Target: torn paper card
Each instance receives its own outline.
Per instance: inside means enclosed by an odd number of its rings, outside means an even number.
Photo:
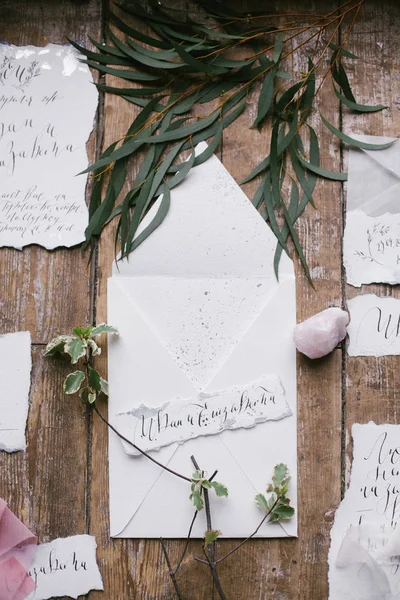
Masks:
[[[374,282],[383,282],[393,284],[400,282],[400,210],[399,206],[400,184],[400,140],[396,140],[390,147],[377,151],[354,149],[349,149],[349,175],[347,193],[347,210],[343,244],[344,260],[347,282],[355,287]],[[394,139],[371,136],[353,135],[356,139],[369,143],[385,143]]]
[[[29,404],[30,377],[31,369],[31,341],[29,332],[18,332],[0,336],[0,450],[12,452],[26,449],[25,433]]]
[[[400,300],[392,297],[379,297],[373,294],[368,294],[353,298],[348,303],[350,314],[350,322],[347,329],[350,340],[347,353],[351,356],[373,356],[400,355]]]
[[[98,97],[88,66],[79,62],[79,53],[71,47],[50,44],[43,48],[31,46],[21,47],[3,44],[0,47],[0,176],[2,181],[0,196],[0,246],[11,246],[19,249],[28,244],[39,244],[49,249],[59,246],[72,246],[84,240],[84,233],[88,220],[88,213],[85,201],[86,176],[75,176],[87,167],[86,143],[93,127]]]
[[[144,451],[155,450],[176,442],[181,442],[200,436],[215,435],[227,429],[249,428],[269,420],[277,420],[290,416],[292,412],[287,402],[281,380],[275,375],[267,375],[245,386],[238,386],[222,391],[208,394],[202,393],[186,399],[174,399],[159,407],[151,408],[142,405],[126,413],[118,414],[115,420],[116,425],[121,433]],[[127,442],[122,442],[127,453],[131,455],[141,455]]]
[[[337,511],[331,533],[331,545],[329,553],[329,600],[400,600],[400,539],[399,530],[400,508],[400,425],[377,425],[371,422],[365,425],[356,424],[352,426],[353,444],[353,462],[350,485]]]
[[[60,538],[48,543],[38,545],[36,555],[29,573],[36,585],[36,590],[29,596],[27,600],[45,600],[65,596],[76,598],[87,593],[91,590],[103,590],[103,583],[96,559],[96,551],[97,545],[94,537],[87,535],[77,535],[66,538]]]
[[[15,515],[11,511],[8,507],[5,501],[0,498],[0,600],[22,600],[35,590],[35,584],[33,580],[27,573],[32,564],[36,549],[37,539]]]

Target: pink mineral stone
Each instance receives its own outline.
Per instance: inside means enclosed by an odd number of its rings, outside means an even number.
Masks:
[[[295,344],[299,352],[303,353],[309,358],[313,359],[322,357],[330,353],[346,336],[346,326],[349,321],[349,314],[337,307],[332,307],[320,312],[299,324],[295,327],[293,336]]]

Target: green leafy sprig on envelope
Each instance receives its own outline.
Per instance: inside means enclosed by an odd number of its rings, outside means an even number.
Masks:
[[[97,343],[97,338],[103,334],[119,334],[115,327],[103,323],[96,326],[75,327],[71,334],[57,336],[47,344],[44,355],[49,358],[59,356],[67,358],[73,366],[82,363],[82,367],[67,375],[63,387],[66,394],[71,395],[79,393],[81,400],[97,414],[100,419],[123,441],[129,444],[148,459],[172,475],[184,480],[190,484],[189,498],[195,510],[182,555],[174,569],[172,566],[165,541],[161,538],[160,540],[173,586],[179,599],[184,600],[177,579],[177,575],[187,551],[193,527],[199,512],[204,510],[206,515],[207,529],[204,534],[204,558],[195,557],[196,561],[202,562],[208,566],[217,591],[221,600],[227,600],[218,573],[218,565],[237,551],[244,544],[255,536],[266,521],[271,523],[292,518],[295,512],[287,496],[290,478],[287,466],[282,463],[275,466],[272,482],[266,487],[266,494],[257,494],[254,501],[263,513],[262,519],[254,532],[227,553],[218,557],[216,543],[222,532],[212,527],[210,492],[221,498],[228,498],[228,488],[222,483],[215,480],[217,470],[210,476],[200,468],[194,456],[190,457],[195,469],[191,476],[179,473],[158,461],[153,455],[144,451],[118,431],[101,413],[95,403],[101,398],[107,399],[109,393],[108,383],[93,366],[93,359],[102,352]]]
[[[122,257],[126,257],[162,223],[170,207],[170,191],[184,179],[191,169],[205,161],[214,153],[222,139],[223,131],[244,112],[250,94],[258,93],[257,115],[252,125],[264,136],[263,126],[268,121],[272,126],[269,153],[242,183],[258,178],[259,183],[252,202],[269,224],[278,239],[274,262],[276,275],[282,251],[289,253],[288,240],[289,236],[308,276],[309,269],[295,226],[297,220],[309,203],[313,205],[313,194],[318,178],[345,181],[347,174],[333,172],[321,165],[318,136],[309,122],[320,86],[330,77],[333,87],[332,97],[354,112],[368,113],[383,110],[383,105],[370,106],[358,103],[351,89],[344,65],[344,59],[355,60],[356,56],[344,48],[364,1],[351,0],[326,15],[266,14],[262,11],[241,13],[221,0],[194,0],[191,10],[182,10],[151,0],[143,8],[138,2],[125,2],[117,5],[126,15],[126,21],[110,11],[110,20],[119,35],[108,29],[109,45],[92,40],[97,51],[91,51],[71,42],[85,57],[84,61],[103,76],[112,75],[122,80],[120,87],[98,83],[101,92],[116,94],[140,110],[131,109],[135,117],[123,138],[114,141],[85,172],[93,173],[95,183],[91,197],[85,247],[95,240],[110,221],[117,220],[116,247],[119,241]],[[147,212],[162,193],[162,200],[153,221],[137,236],[138,226]],[[344,134],[321,115],[322,123],[344,143],[361,148],[362,143]],[[121,193],[130,171],[129,159],[139,157],[139,169],[133,183],[122,198]],[[288,59],[294,55],[299,56],[303,66],[300,73],[287,73]],[[201,154],[195,157],[194,147],[206,139],[210,146]],[[245,58],[239,60],[231,57],[233,49],[240,49]],[[128,23],[131,17],[147,26],[138,28]],[[386,148],[388,144],[369,145],[370,149]],[[204,116],[196,117],[199,107]],[[188,150],[191,156],[184,162]]]

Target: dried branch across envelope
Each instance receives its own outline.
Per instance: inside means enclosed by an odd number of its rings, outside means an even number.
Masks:
[[[111,21],[119,31],[118,37],[109,29],[110,46],[93,41],[97,51],[91,52],[71,41],[86,57],[84,61],[104,75],[113,75],[124,81],[122,88],[98,83],[100,91],[119,95],[127,101],[142,108],[124,137],[111,144],[97,161],[85,171],[93,172],[95,182],[90,203],[90,220],[86,233],[85,247],[95,240],[110,221],[117,218],[116,241],[120,243],[122,257],[127,256],[161,224],[169,209],[169,191],[183,180],[191,169],[207,159],[218,147],[224,130],[245,110],[247,97],[260,81],[257,115],[253,125],[263,135],[262,127],[268,118],[273,122],[269,155],[245,178],[244,183],[260,175],[260,182],[252,202],[269,223],[278,240],[274,262],[276,275],[282,250],[289,254],[287,240],[290,235],[309,279],[309,269],[294,224],[309,203],[313,204],[312,196],[318,177],[344,181],[347,174],[332,172],[320,166],[318,137],[308,122],[316,96],[323,82],[331,75],[334,91],[341,103],[356,112],[375,112],[387,107],[361,105],[354,99],[342,60],[358,58],[343,48],[348,39],[364,0],[346,2],[336,10],[325,15],[240,13],[221,1],[194,0],[193,10],[182,10],[151,0],[146,10],[136,3],[126,2],[117,6],[145,24],[153,33],[145,34],[110,12]],[[123,199],[119,198],[129,171],[129,157],[142,157],[136,179]],[[303,71],[297,74],[285,73],[288,57],[305,51],[309,54]],[[151,206],[162,193],[163,197],[154,220],[137,236],[139,224]],[[359,147],[359,142],[343,134],[322,117],[327,128],[343,142]],[[213,108],[205,117],[195,118],[195,109],[214,101]],[[246,50],[248,56],[242,60],[231,59],[231,50],[239,47]],[[209,140],[209,148],[196,157],[193,148],[203,140]],[[279,91],[281,80],[293,80],[283,93]],[[193,149],[189,160],[182,162],[182,153]],[[328,69],[323,67],[326,54],[331,53]],[[286,199],[286,179],[291,187],[290,198]],[[339,38],[339,27],[343,42],[338,46],[334,41]],[[288,175],[289,161],[293,177]]]
[[[212,528],[211,519],[211,504],[208,492],[212,491],[219,497],[228,497],[228,489],[224,484],[215,481],[216,471],[209,477],[199,466],[192,455],[191,459],[196,469],[190,477],[175,471],[161,463],[124,436],[100,413],[96,406],[96,401],[101,397],[108,398],[108,383],[92,366],[93,358],[102,352],[95,339],[102,334],[119,334],[115,327],[103,323],[96,326],[75,327],[72,334],[59,335],[48,343],[44,353],[45,357],[65,356],[74,365],[80,361],[84,361],[84,370],[79,369],[69,374],[64,381],[64,393],[71,395],[80,393],[81,400],[89,405],[104,423],[123,441],[129,444],[148,459],[166,471],[190,483],[190,501],[194,504],[195,510],[182,556],[174,570],[172,568],[166,545],[163,539],[160,540],[173,585],[178,598],[183,599],[176,576],[181,566],[187,550],[194,523],[199,512],[205,509],[207,524],[207,529],[204,534],[204,550],[205,560],[195,557],[195,559],[206,564],[209,568],[218,594],[221,600],[227,600],[217,570],[218,564],[233,554],[244,544],[255,536],[265,522],[274,522],[292,518],[294,511],[287,496],[290,479],[288,468],[282,463],[275,466],[272,482],[266,487],[266,495],[259,493],[255,498],[256,505],[265,513],[255,531],[226,554],[218,559],[216,543],[221,531]]]

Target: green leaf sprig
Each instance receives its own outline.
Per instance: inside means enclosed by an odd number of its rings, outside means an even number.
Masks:
[[[108,383],[99,373],[99,372],[90,366],[91,358],[100,355],[102,349],[97,345],[96,338],[104,333],[111,334],[119,333],[115,327],[103,323],[96,326],[78,327],[74,327],[72,335],[62,335],[55,338],[47,344],[44,355],[48,357],[58,354],[68,357],[73,365],[78,363],[79,360],[85,358],[86,363],[86,367],[85,371],[77,370],[67,376],[64,382],[63,386],[65,394],[74,394],[80,391],[81,402],[93,404],[101,393],[108,398]],[[86,378],[86,386],[81,387]]]
[[[189,497],[197,511],[201,511],[204,507],[204,490],[214,490],[217,496],[222,497],[228,497],[228,490],[226,486],[215,481],[211,481],[205,477],[204,471],[196,470],[193,474],[191,480],[191,493]]]
[[[290,504],[290,500],[287,496],[290,479],[287,465],[280,463],[275,466],[272,482],[268,485],[266,490],[268,497],[261,493],[256,495],[255,500],[258,507],[268,515],[268,522],[278,521],[282,519],[290,519],[294,514],[294,508]]]

